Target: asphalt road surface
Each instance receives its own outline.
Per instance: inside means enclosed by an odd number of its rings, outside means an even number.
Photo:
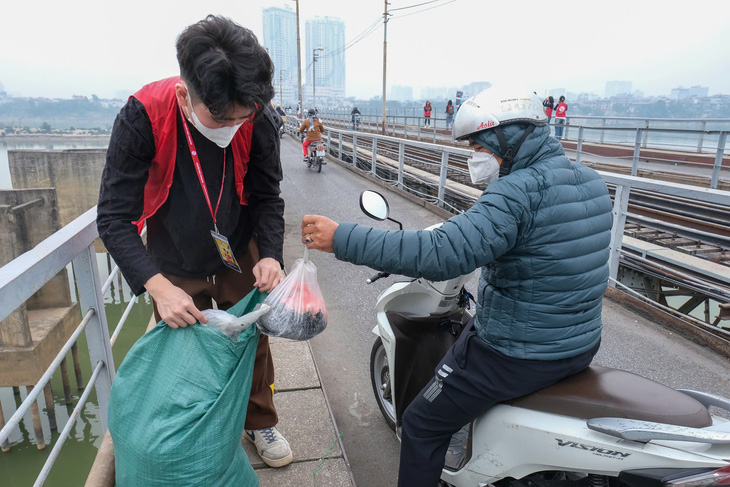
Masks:
[[[375,273],[372,269],[357,266],[337,260],[332,254],[310,251],[310,258],[318,268],[318,278],[328,310],[328,328],[310,342],[315,358],[348,457],[358,487],[383,487],[396,485],[400,444],[382,417],[373,395],[369,374],[370,353],[375,337],[372,332],[375,325],[374,308],[378,295],[398,278],[394,276],[369,285],[364,281]],[[690,388],[730,397],[730,377],[727,359],[662,327],[629,312],[607,299],[604,306],[604,330],[601,350],[593,363],[629,370],[675,388]],[[393,222],[371,220],[362,213],[359,206],[359,195],[365,189],[380,191],[389,200],[391,217],[402,222],[405,229],[420,229],[441,221],[441,217],[388,190],[378,186],[330,160],[319,174],[302,163],[301,143],[287,134],[282,140],[282,161],[284,173],[282,192],[286,205],[285,263],[288,269],[303,253],[299,226],[305,214],[321,214],[340,222],[354,222],[382,228],[398,228]],[[476,278],[467,287],[473,294],[476,289]]]

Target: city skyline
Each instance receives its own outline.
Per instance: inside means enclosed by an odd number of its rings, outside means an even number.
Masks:
[[[470,0],[439,0],[417,8],[418,1],[392,0],[389,5],[387,91],[397,86],[411,87],[415,99],[428,89],[458,87],[481,81],[526,88],[541,94],[560,87],[567,92],[604,94],[607,81],[631,80],[633,90],[649,95],[669,96],[678,87],[708,87],[708,94],[730,94],[730,66],[727,59],[730,48],[730,2],[696,0],[688,10],[666,2],[651,0],[638,3],[625,0],[587,5],[576,0],[566,0],[557,12],[546,9],[543,2],[530,1],[517,5]],[[0,82],[11,96],[66,98],[78,95],[112,98],[131,93],[147,82],[177,74],[174,41],[183,28],[210,13],[222,14],[251,29],[264,44],[264,9],[294,7],[294,1],[251,0],[238,6],[215,0],[202,5],[184,0],[143,3],[131,0],[122,5],[102,6],[90,0],[76,0],[74,8],[44,0],[32,4],[17,2],[4,7],[5,18],[12,19],[0,32]],[[323,17],[341,18],[344,27],[345,94],[364,100],[382,96],[383,45],[382,2],[362,2],[354,13],[346,2],[300,0],[300,26],[302,38],[302,75],[305,86],[308,66],[304,35],[307,20]],[[611,16],[611,23],[596,22],[596,12]],[[273,83],[279,92],[278,72]],[[286,77],[289,69],[280,63]]]

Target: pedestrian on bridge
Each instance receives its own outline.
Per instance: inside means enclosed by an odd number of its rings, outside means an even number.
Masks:
[[[558,140],[561,140],[563,135],[564,127],[566,120],[566,114],[568,107],[565,101],[565,97],[560,95],[558,103],[555,108],[555,116],[556,120],[555,135]]]
[[[432,106],[430,101],[427,100],[424,106],[424,116],[425,120],[424,122],[424,126],[429,126],[430,124],[430,119],[432,110]]]
[[[97,223],[100,237],[136,295],[147,291],[153,299],[155,320],[163,320],[172,328],[208,322],[200,310],[213,307],[213,299],[221,310],[235,305],[255,287],[269,293],[283,279],[284,202],[279,193],[282,176],[278,131],[279,116],[269,102],[274,97],[272,60],[251,31],[222,16],[210,16],[186,28],[177,39],[176,49],[181,75],[153,82],[131,95],[117,117],[111,134],[99,197]],[[251,392],[246,415],[245,436],[254,443],[263,461],[274,468],[289,464],[294,459],[288,442],[276,429],[278,418],[273,399],[274,367],[267,335],[261,335],[256,352]],[[139,234],[146,222],[148,234],[146,248]]]
[[[484,192],[466,213],[452,217],[432,231],[388,231],[351,223],[339,224],[323,216],[307,215],[302,220],[302,241],[309,248],[335,253],[336,258],[386,272],[436,281],[452,279],[481,268],[476,314],[435,370],[434,377],[406,409],[401,422],[401,452],[398,486],[437,486],[452,435],[499,402],[529,394],[586,368],[599,348],[602,327],[601,316],[603,294],[607,286],[612,204],[604,181],[594,170],[568,160],[560,143],[550,135],[541,101],[533,94],[498,92],[493,87],[463,103],[454,121],[454,135],[458,140],[468,139],[474,153],[467,163],[474,183],[488,184]],[[439,377],[442,368],[450,373]]]
[[[447,104],[445,112],[446,116],[446,125],[447,131],[452,125],[455,111],[454,106],[452,102],[452,100],[449,100]]]
[[[552,116],[555,105],[553,96],[547,96],[543,101],[543,106],[545,107],[545,111],[547,118],[547,123],[549,126]]]

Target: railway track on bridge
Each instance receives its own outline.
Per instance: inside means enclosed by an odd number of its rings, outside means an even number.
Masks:
[[[646,241],[663,245],[681,252],[718,263],[730,265],[730,207],[700,202],[677,197],[669,197],[642,190],[632,190],[629,202],[629,213],[625,234]],[[438,177],[441,171],[441,155],[428,149],[408,147],[404,151],[404,163],[408,166]],[[447,179],[475,189],[476,193],[483,191],[484,186],[475,185],[471,183],[466,161],[468,157],[458,154],[450,154],[447,172]],[[398,160],[399,143],[381,141],[376,148],[378,156]],[[473,204],[475,197],[464,196],[458,197],[452,195],[451,205],[458,211],[465,211]],[[373,151],[371,144],[358,145],[367,151]],[[371,161],[357,162],[366,170]],[[612,195],[615,188],[608,186]],[[423,187],[417,192],[423,194]]]

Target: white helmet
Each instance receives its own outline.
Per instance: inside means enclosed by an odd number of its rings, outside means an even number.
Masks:
[[[463,140],[475,133],[501,125],[517,122],[525,122],[539,126],[547,124],[547,119],[542,102],[535,94],[530,92],[500,91],[493,88],[489,88],[463,102],[455,118],[453,126],[454,137],[458,140]]]

